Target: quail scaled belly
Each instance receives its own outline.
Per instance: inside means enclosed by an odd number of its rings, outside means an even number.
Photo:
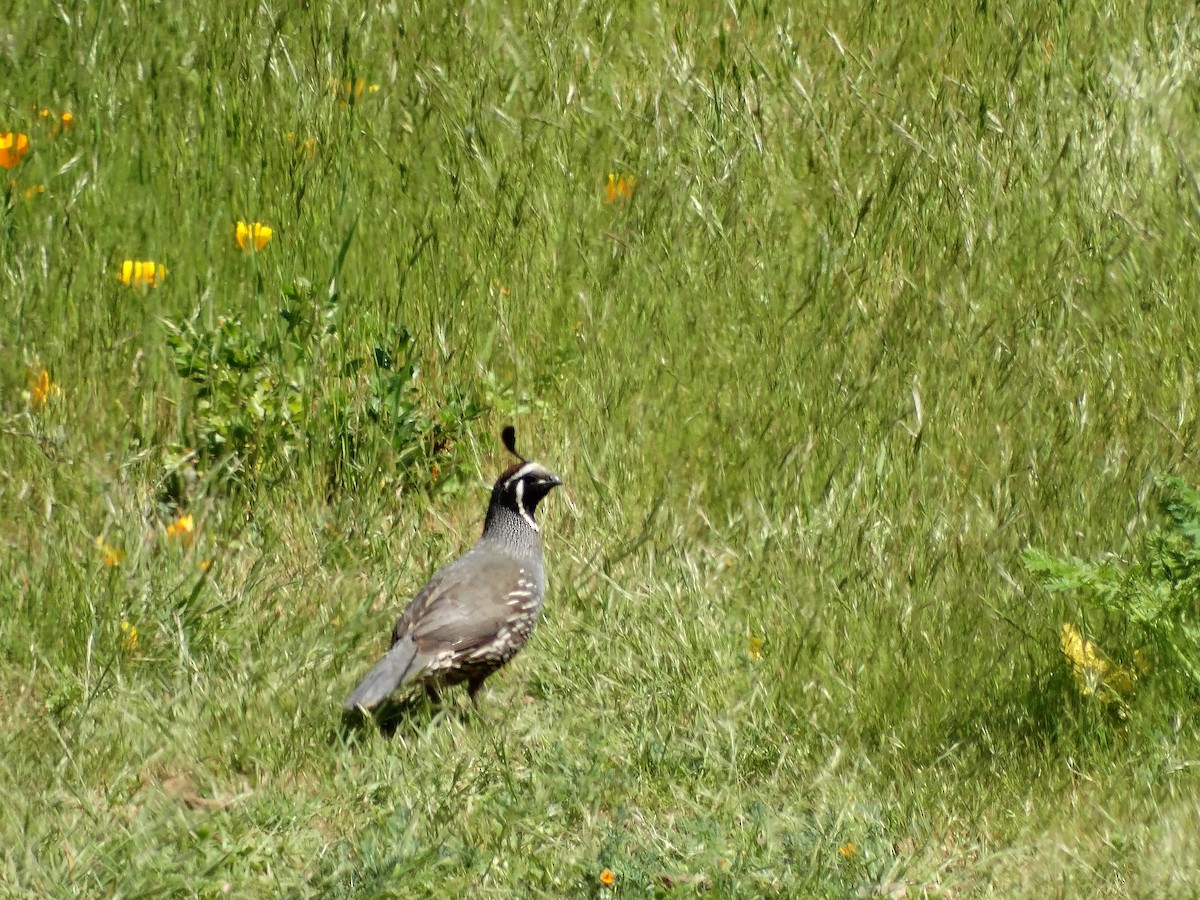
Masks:
[[[524,459],[515,449],[515,431],[510,425],[502,431],[503,443],[520,460],[502,473],[494,485],[481,537],[466,553],[437,572],[405,608],[393,630],[391,647],[345,702],[345,709],[371,711],[400,688],[422,686],[433,692],[466,681],[472,702],[486,679],[516,655],[534,628],[544,600],[545,586],[541,534],[534,515],[539,502],[562,481],[542,465]]]

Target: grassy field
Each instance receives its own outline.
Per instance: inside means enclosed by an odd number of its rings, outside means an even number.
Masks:
[[[1026,546],[1090,559],[1121,550],[1155,520],[1154,475],[1197,479],[1200,259],[1200,17],[1182,4],[819,2],[792,14],[781,4],[430,4],[118,2],[61,5],[11,0],[0,17],[0,131],[28,135],[28,152],[0,175],[0,890],[4,895],[525,897],[1196,896],[1200,891],[1199,738],[1194,695],[1148,679],[1123,718],[1080,696],[1058,644],[1063,621],[1082,621],[1076,599],[1042,590],[1022,567]],[[344,729],[339,705],[384,646],[394,617],[425,577],[476,538],[510,420],[523,447],[567,482],[541,508],[550,584],[545,618],[525,652],[485,690],[478,713],[456,692],[445,712],[415,715],[390,736]],[[271,241],[254,254],[234,242],[237,221],[270,225]],[[153,286],[121,283],[124,261],[152,261]]]

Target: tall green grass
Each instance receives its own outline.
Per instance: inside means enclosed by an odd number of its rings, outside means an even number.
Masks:
[[[899,890],[1013,896],[1194,895],[1198,868],[1195,698],[1166,688],[1141,692],[1119,723],[1079,698],[1057,643],[1073,602],[1037,588],[1021,568],[1026,546],[1090,559],[1121,548],[1146,526],[1156,474],[1196,479],[1198,23],[1191,10],[1103,3],[723,5],[437,4],[88,4],[77,9],[13,0],[0,22],[0,129],[31,136],[0,200],[0,603],[0,836],[0,886],[16,896],[87,894],[493,896],[842,896]],[[527,452],[561,472],[568,487],[543,507],[550,586],[546,617],[525,653],[490,685],[481,710],[414,718],[390,737],[341,730],[340,705],[422,579],[473,540],[503,454],[495,436],[511,420]],[[181,375],[169,336],[185,322],[217,346],[229,321],[256,347],[290,418],[258,418],[268,460],[243,464],[195,444],[206,414],[197,382]],[[420,426],[408,441],[373,405],[407,332],[414,340],[402,400]],[[170,270],[160,287],[132,289],[115,278],[124,259],[155,260]],[[275,237],[254,256],[234,245],[236,220],[267,222]],[[604,203],[609,172],[637,178],[631,201]],[[39,405],[26,380],[44,367],[61,393]],[[197,525],[190,544],[165,530],[186,511]],[[59,135],[34,107],[76,116]],[[225,388],[229,410],[250,409],[242,388]],[[97,536],[125,558],[105,567]]]

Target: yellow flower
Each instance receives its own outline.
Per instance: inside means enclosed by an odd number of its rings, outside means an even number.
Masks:
[[[755,636],[750,636],[747,647],[747,653],[752,660],[760,660],[762,657],[762,649],[763,643],[762,638]]]
[[[176,520],[167,527],[166,533],[169,538],[179,538],[186,544],[190,545],[194,537],[194,518],[192,514],[188,513],[179,516]]]
[[[626,201],[631,200],[636,182],[635,177],[609,173],[604,192],[604,202],[608,204],[614,203],[620,200]]]
[[[235,238],[238,246],[246,252],[257,251],[262,251],[273,236],[273,231],[270,227],[258,222],[248,223],[238,220],[235,230]]]
[[[27,201],[34,196],[45,192],[45,184],[39,184],[37,185],[32,185],[24,190],[24,196]]]
[[[136,627],[127,621],[122,621],[120,627],[122,635],[121,640],[122,648],[128,653],[132,653],[137,650],[138,644],[138,632]]]
[[[605,868],[599,875],[599,882],[606,887],[609,887],[613,885],[615,881],[615,874],[611,869]]]
[[[125,559],[125,555],[124,551],[107,543],[102,536],[97,536],[95,540],[96,547],[100,552],[104,567],[114,567],[119,565]]]
[[[43,368],[31,368],[27,370],[27,382],[30,402],[35,409],[43,406],[53,399],[61,396],[61,390],[51,379],[47,370]]]
[[[51,135],[57,135],[61,132],[73,127],[75,123],[75,118],[72,113],[65,111],[59,115],[54,114],[50,109],[40,107],[34,103],[33,110],[42,120],[51,120],[52,123],[50,131]]]
[[[847,842],[847,843],[839,847],[838,850],[839,855],[845,858],[853,857],[857,852],[856,845],[852,842]]]
[[[380,90],[380,85],[376,83],[368,84],[364,78],[352,79],[346,79],[330,78],[332,93],[340,98],[339,102],[344,106],[348,100],[360,98],[364,92],[374,93]]]
[[[0,133],[0,166],[7,168],[14,168],[26,154],[29,148],[29,141],[28,136],[22,133],[7,132],[9,133]]]
[[[288,142],[297,154],[303,152],[307,158],[314,158],[317,148],[317,140],[313,135],[301,140],[298,136],[296,132],[288,132],[285,136]]]
[[[143,286],[155,287],[165,279],[168,271],[164,265],[148,261],[125,260],[117,277],[124,284],[132,286]]]
[[[1133,693],[1137,676],[1135,672],[1123,667],[1116,667],[1093,641],[1085,639],[1077,627],[1070,623],[1063,623],[1060,640],[1062,653],[1071,665],[1078,688],[1084,696],[1095,696],[1105,703],[1112,703]]]
[[[202,561],[198,564],[201,572],[207,572],[211,569],[212,561],[211,559],[207,559]]]

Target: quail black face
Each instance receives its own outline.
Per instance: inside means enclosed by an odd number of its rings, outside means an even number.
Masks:
[[[492,495],[492,503],[499,503],[516,512],[531,526],[537,530],[534,514],[539,503],[552,489],[563,483],[559,477],[538,463],[523,461],[512,466],[502,474],[495,484]]]

